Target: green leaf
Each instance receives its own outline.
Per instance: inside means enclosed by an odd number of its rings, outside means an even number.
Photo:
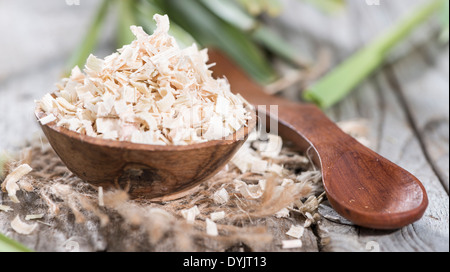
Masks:
[[[266,84],[276,79],[277,75],[259,48],[245,33],[228,23],[217,17],[197,1],[193,0],[160,0],[158,2],[168,14],[171,20],[181,26],[193,36],[202,46],[216,48],[220,49],[226,53],[232,58],[246,71],[256,80],[263,84]]]
[[[0,252],[31,252],[33,251],[29,249],[23,245],[18,242],[7,237],[0,233]]]
[[[228,0],[199,0],[205,6],[212,12],[223,20],[227,22],[244,31],[251,31],[256,27],[258,23],[256,19],[247,13],[236,4],[236,2]]]
[[[257,16],[263,13],[266,13],[271,16],[275,16],[279,14],[282,10],[282,6],[280,0],[234,0],[238,3],[244,8],[251,14],[255,16]]]
[[[414,29],[437,11],[441,5],[441,0],[434,0],[416,8],[406,17],[396,24],[390,29],[338,66],[312,86],[307,89],[304,93],[304,99],[314,102],[323,108],[328,108],[343,98],[366,78],[378,67],[383,63],[389,50],[395,45],[402,40]]]
[[[103,0],[95,16],[93,21],[80,45],[76,49],[72,54],[65,69],[64,73],[65,77],[69,75],[72,68],[76,66],[83,67],[88,57],[93,51],[97,44],[102,24],[105,18],[110,4],[110,0]]]

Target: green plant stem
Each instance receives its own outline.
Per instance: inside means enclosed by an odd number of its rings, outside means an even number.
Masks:
[[[298,49],[296,49],[289,44],[277,34],[267,27],[261,24],[252,31],[251,35],[254,40],[266,48],[277,56],[283,59],[287,62],[295,66],[299,67],[303,67],[309,64],[298,54]]]
[[[303,95],[306,100],[314,102],[322,108],[327,108],[339,101],[357,86],[385,61],[386,55],[392,47],[409,35],[409,33],[433,14],[442,4],[441,0],[435,0],[424,5],[420,6],[382,35],[338,66],[312,86],[307,89]]]
[[[253,40],[284,60],[296,66],[304,66],[304,62],[297,52],[299,51],[295,49],[277,34],[239,7],[234,1],[226,0],[200,0],[201,3],[217,16],[228,23],[249,34]]]
[[[29,249],[23,245],[18,242],[7,237],[2,234],[0,234],[0,252],[31,252],[33,251]]]
[[[83,67],[88,56],[92,53],[94,49],[97,44],[102,24],[106,16],[110,2],[109,0],[103,0],[95,16],[93,21],[86,34],[81,44],[77,48],[71,56],[68,62],[68,64],[64,72],[65,77],[69,75],[72,68],[76,66]]]
[[[134,40],[134,36],[130,30],[130,26],[136,25],[134,4],[136,0],[118,0],[118,4],[119,16],[118,20],[117,43],[117,47],[120,48],[125,45],[130,43]]]

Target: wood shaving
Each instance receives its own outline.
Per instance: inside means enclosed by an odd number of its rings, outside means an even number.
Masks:
[[[280,153],[282,148],[283,142],[280,136],[271,134],[268,135],[268,140],[267,142],[263,142],[259,145],[258,149],[260,153],[263,157],[267,157],[272,158],[277,157]]]
[[[288,232],[286,232],[286,235],[288,235],[294,238],[298,239],[302,237],[304,232],[304,227],[302,226],[296,225],[292,225]]]
[[[1,205],[0,203],[0,211],[7,212],[14,210],[9,206],[5,205]]]
[[[302,241],[298,239],[295,239],[291,240],[283,240],[282,243],[282,248],[284,249],[288,249],[301,248],[302,246]]]
[[[20,234],[27,235],[31,234],[38,226],[38,224],[37,223],[31,224],[24,223],[24,222],[20,220],[19,215],[17,215],[11,222],[11,226],[13,230]]]
[[[221,212],[214,212],[210,214],[210,217],[212,221],[217,221],[225,218],[225,212],[223,211],[219,211]]]
[[[173,37],[168,34],[169,26],[168,16],[155,15],[156,29],[152,36],[145,33],[141,27],[135,26],[129,27],[136,38],[131,44],[125,46],[103,59],[90,55],[82,72],[77,66],[72,71],[70,77],[62,80],[54,94],[46,94],[36,105],[48,115],[39,120],[43,125],[57,120],[57,125],[93,137],[138,143],[160,145],[184,145],[218,139],[228,136],[243,127],[251,117],[248,108],[248,104],[241,96],[231,93],[229,82],[225,78],[214,79],[209,68],[207,51],[198,49],[195,44],[190,47],[181,49]]]
[[[16,168],[9,174],[6,177],[4,181],[1,186],[2,190],[8,192],[8,195],[11,200],[15,203],[20,203],[15,193],[21,189],[17,183],[22,177],[32,171],[32,168],[27,164],[22,164]]]
[[[52,122],[56,120],[56,117],[52,114],[48,114],[48,115],[38,120],[40,121],[42,125],[45,125]]]
[[[284,208],[282,209],[276,213],[275,212],[275,217],[280,218],[286,218],[290,216],[289,210],[286,208]]]
[[[220,205],[223,204],[227,203],[229,199],[229,195],[226,189],[225,188],[221,188],[221,189],[214,193],[212,197],[215,203]]]
[[[98,205],[101,207],[105,206],[104,205],[103,191],[103,187],[101,186],[99,186],[98,189]]]
[[[26,215],[25,220],[29,221],[30,220],[41,219],[43,218],[45,214],[41,213],[43,214],[32,214]]]
[[[197,206],[198,205],[196,205],[189,209],[187,209],[181,210],[181,213],[184,218],[185,218],[188,223],[194,223],[196,216],[200,214],[200,212]]]
[[[208,235],[214,236],[218,236],[218,231],[216,223],[208,218],[206,218],[206,231]]]
[[[34,189],[33,185],[28,181],[24,179],[20,180],[16,183],[19,185],[20,189],[25,191],[28,192],[32,192]]]

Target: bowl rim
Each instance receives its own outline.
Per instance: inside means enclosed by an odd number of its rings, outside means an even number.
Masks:
[[[243,126],[238,130],[222,139],[212,140],[204,142],[185,145],[157,145],[137,143],[132,142],[98,138],[82,134],[57,125],[56,124],[56,120],[43,125],[40,120],[48,115],[37,105],[35,109],[35,116],[40,126],[45,127],[56,133],[64,135],[72,139],[90,144],[119,149],[151,151],[185,151],[223,145],[229,145],[239,141],[246,140],[249,134],[256,126],[256,114],[254,110],[248,107],[245,108],[250,112],[251,119],[247,120],[247,124]]]

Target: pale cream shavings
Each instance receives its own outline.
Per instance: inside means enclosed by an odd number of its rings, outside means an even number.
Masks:
[[[41,122],[42,126],[43,125],[50,123],[56,120],[56,117],[52,114],[48,114],[48,115],[38,120]]]
[[[285,234],[298,239],[302,237],[304,232],[304,227],[302,226],[297,225],[293,225]]]
[[[208,235],[214,236],[218,236],[218,231],[216,223],[208,218],[206,218],[206,231]]]
[[[225,218],[225,213],[224,211],[220,211],[218,212],[214,212],[210,214],[210,217],[212,221],[217,221]]]
[[[7,192],[10,199],[15,203],[20,203],[15,193],[21,189],[17,183],[21,178],[33,170],[32,169],[28,164],[22,164],[16,168],[6,177],[1,186],[2,190]]]
[[[0,211],[7,212],[14,210],[9,206],[0,204]]]
[[[26,215],[25,220],[29,221],[30,220],[42,219],[43,218],[45,214],[28,214],[30,215]]]
[[[184,145],[220,139],[234,133],[247,124],[250,114],[246,107],[250,106],[241,96],[233,94],[226,79],[214,79],[209,69],[214,64],[208,64],[208,55],[206,50],[199,50],[195,44],[187,48],[180,49],[174,38],[168,35],[169,21],[168,16],[154,15],[157,27],[152,36],[145,33],[141,27],[131,26],[130,28],[136,39],[130,44],[123,47],[103,59],[90,55],[83,70],[75,66],[70,76],[57,85],[58,91],[46,95],[36,104],[49,116],[40,122],[44,124],[55,121],[57,125],[93,137],[147,144]]]
[[[275,212],[275,217],[278,218],[288,218],[290,215],[289,210],[286,208],[284,208],[282,209],[276,213]]]
[[[24,222],[20,220],[19,216],[17,215],[11,222],[11,226],[13,230],[20,234],[27,235],[31,234],[38,226],[38,224],[37,223],[31,224],[24,223]]]
[[[104,187],[100,186],[98,188],[98,205],[101,207],[105,206],[104,205],[104,197],[103,188]]]
[[[215,203],[221,205],[227,203],[229,199],[230,198],[228,193],[226,189],[224,188],[222,188],[214,193],[212,197]]]
[[[268,141],[266,142],[261,142],[258,149],[259,149],[260,153],[263,157],[268,157],[273,158],[277,156],[278,156],[281,151],[282,145],[282,140],[280,136],[271,134],[268,134]]]
[[[302,246],[302,241],[298,239],[293,239],[295,240],[283,240],[282,243],[282,248],[284,249],[288,249],[301,248]]]
[[[200,214],[200,212],[197,206],[198,205],[196,205],[189,209],[187,209],[181,210],[181,215],[185,218],[188,223],[194,223],[196,216]]]

